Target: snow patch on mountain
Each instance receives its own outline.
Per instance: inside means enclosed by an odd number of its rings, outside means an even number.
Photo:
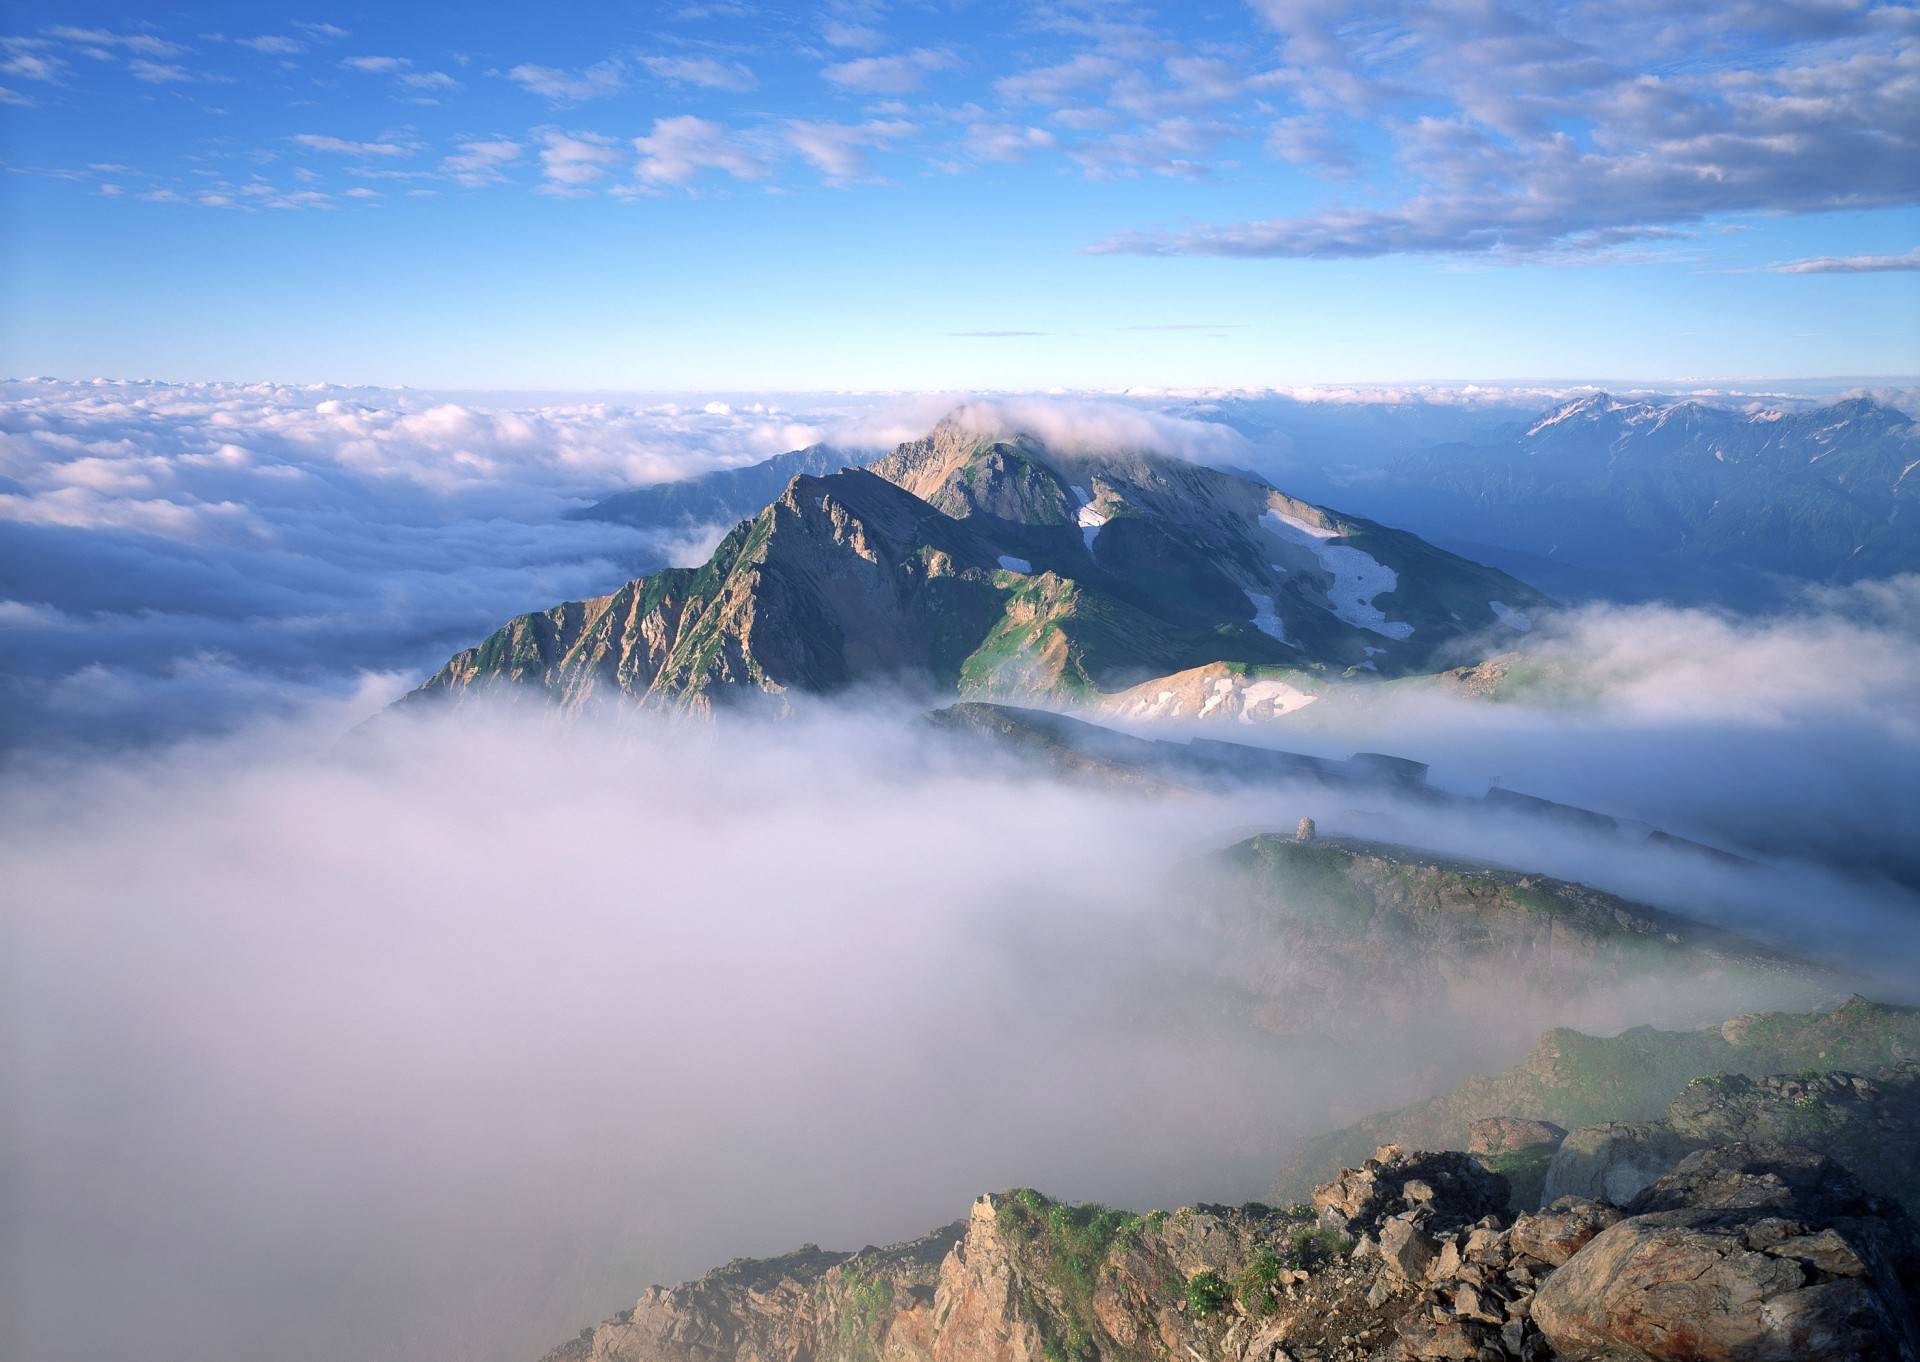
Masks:
[[[1270,595],[1263,595],[1247,589],[1246,594],[1255,609],[1254,626],[1284,644],[1289,642],[1285,636],[1283,626],[1275,610],[1274,598]]]
[[[1390,620],[1373,603],[1373,598],[1397,587],[1397,573],[1362,550],[1350,546],[1326,543],[1340,532],[1316,526],[1276,510],[1270,510],[1261,518],[1279,535],[1312,548],[1324,569],[1334,578],[1327,592],[1336,616],[1346,622],[1399,641],[1412,636],[1412,624]]]
[[[1001,569],[1027,574],[1031,573],[1032,569],[1030,561],[1008,555],[999,555],[997,562]]]
[[[1091,553],[1096,539],[1100,531],[1108,521],[1108,517],[1100,513],[1089,503],[1080,505],[1077,514],[1077,523],[1082,529],[1085,548]]]

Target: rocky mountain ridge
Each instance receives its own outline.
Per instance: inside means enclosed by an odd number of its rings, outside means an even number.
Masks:
[[[1026,436],[986,436],[949,420],[865,470],[795,476],[771,505],[733,530],[701,568],[669,568],[602,596],[522,616],[448,662],[415,695],[447,697],[498,687],[542,694],[568,707],[618,697],[665,709],[709,709],[717,702],[824,694],[864,685],[1065,698],[1099,697],[1156,677],[1220,661],[1393,672],[1420,668],[1492,630],[1517,628],[1545,599],[1511,578],[1432,548],[1411,535],[1299,502],[1255,479],[1144,452],[1060,453]]]
[[[1553,1359],[1695,1362],[1703,1358],[1907,1361],[1920,1354],[1920,1233],[1901,1205],[1874,1192],[1825,1149],[1817,1121],[1801,1130],[1809,1144],[1755,1139],[1738,1120],[1628,1192],[1558,1198],[1537,1210],[1516,1205],[1512,1184],[1486,1153],[1423,1153],[1387,1144],[1287,1208],[1199,1206],[1141,1214],[1056,1202],[1025,1188],[979,1198],[967,1218],[912,1243],[844,1255],[807,1247],[778,1259],[736,1262],[683,1286],[649,1288],[633,1306],[549,1353],[545,1362],[1086,1362],[1096,1359],[1293,1362],[1548,1362]],[[1911,1124],[1884,1133],[1888,1162],[1920,1158]],[[1544,1122],[1483,1122],[1475,1136],[1520,1137]],[[1710,1073],[1691,1086],[1718,1093],[1729,1085]]]

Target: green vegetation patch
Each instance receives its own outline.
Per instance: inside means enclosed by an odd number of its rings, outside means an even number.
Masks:
[[[1186,1301],[1190,1312],[1196,1318],[1206,1318],[1223,1310],[1234,1299],[1234,1292],[1216,1270],[1205,1269],[1190,1277],[1186,1286]]]
[[[1046,1352],[1064,1362],[1091,1362],[1113,1354],[1113,1346],[1094,1316],[1093,1300],[1100,1274],[1121,1239],[1138,1231],[1156,1229],[1166,1221],[1166,1212],[1132,1213],[1093,1203],[1068,1204],[1054,1201],[1029,1187],[1006,1191],[995,1203],[995,1228],[1025,1257],[1034,1276],[1057,1297],[1062,1318],[1060,1336],[1046,1341]]]

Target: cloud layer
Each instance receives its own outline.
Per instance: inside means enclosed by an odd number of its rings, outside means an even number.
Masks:
[[[8,640],[2,744],[232,726],[264,707],[279,713],[321,699],[392,693],[516,612],[600,592],[693,546],[686,526],[660,539],[564,516],[611,490],[755,460],[818,440],[824,427],[765,404],[546,405],[517,408],[409,394],[244,385],[73,384],[45,381],[6,384],[0,411],[0,577],[8,583],[0,630]]]
[[[309,74],[323,90],[342,71],[379,81],[401,106],[462,105],[461,131],[443,142],[330,109],[336,126],[311,126],[288,139],[306,161],[287,183],[277,148],[258,148],[230,175],[160,166],[46,169],[123,198],[233,209],[374,207],[335,177],[396,177],[414,192],[524,184],[572,198],[850,186],[932,173],[970,175],[1037,160],[1089,179],[1162,178],[1168,222],[1124,225],[1086,248],[1097,253],[1344,259],[1431,253],[1561,261],[1711,254],[1712,229],[1733,219],[1913,208],[1920,200],[1920,21],[1911,5],[1854,0],[1671,8],[1620,0],[1574,7],[1264,0],[1198,28],[1175,13],[1043,7],[1016,15],[1004,36],[924,16],[771,17],[758,44],[704,31],[719,12],[699,5],[663,22],[654,47],[609,42],[597,58],[561,64],[505,58],[449,73],[444,56],[368,51],[332,25],[261,35],[127,33],[60,25],[0,38],[9,101],[34,108],[109,73],[148,87],[186,91],[272,78]],[[1175,186],[1182,180],[1252,183],[1286,209],[1267,216],[1201,222]],[[1902,268],[1898,255],[1835,253],[1782,267],[1802,274]],[[585,157],[523,157],[560,110]]]
[[[270,1330],[286,1358],[492,1362],[532,1356],[655,1281],[673,1281],[736,1255],[899,1239],[956,1216],[979,1190],[1021,1183],[1135,1206],[1260,1196],[1288,1137],[1521,1054],[1541,1025],[1710,1021],[1762,998],[1626,991],[1581,999],[1514,988],[1419,1033],[1358,1013],[1337,1037],[1287,1045],[1253,1023],[1241,991],[1286,969],[1194,885],[1205,853],[1300,816],[1455,834],[1302,792],[1170,801],[1052,784],[1025,772],[947,763],[887,707],[825,712],[767,729],[570,723],[479,706],[406,718],[340,742],[337,718],[153,751],[32,760],[0,774],[0,855],[9,867],[12,1044],[0,1051],[0,1089],[15,1094],[4,1267],[8,1351],[57,1362],[137,1351],[160,1362],[247,1356]],[[1595,852],[1547,839],[1532,851],[1552,863]]]

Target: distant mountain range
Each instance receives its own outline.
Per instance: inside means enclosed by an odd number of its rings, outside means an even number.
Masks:
[[[1491,407],[1295,403],[1277,417],[1255,403],[1209,402],[1185,410],[1190,418],[1227,424],[1248,437],[1250,465],[1303,498],[1399,526],[1464,556],[1493,565],[1561,598],[1672,599],[1747,607],[1768,605],[1799,582],[1845,582],[1920,569],[1920,524],[1913,506],[1920,479],[1920,432],[1907,414],[1863,396],[1804,410],[1736,410],[1693,401],[1623,400],[1598,392],[1538,412]],[[684,532],[749,517],[778,496],[796,474],[820,475],[874,461],[873,452],[814,445],[754,465],[614,494],[578,514],[658,531]]]
[[[868,461],[863,456],[822,443],[785,453],[746,467],[719,470],[688,479],[639,487],[610,496],[577,513],[576,518],[612,521],[649,529],[676,529],[739,521],[778,498],[795,476],[819,476]]]
[[[1328,483],[1346,503],[1498,564],[1557,594],[1713,600],[1740,606],[1765,604],[1794,580],[1841,583],[1920,569],[1920,436],[1911,417],[1862,396],[1805,411],[1735,411],[1694,402],[1623,401],[1597,392],[1520,422],[1350,471]]]
[[[818,475],[765,466],[624,506],[626,514],[680,507],[698,515],[786,474],[776,498],[732,530],[702,567],[663,569],[601,597],[522,616],[448,662],[417,694],[454,694],[504,683],[532,687],[569,706],[617,694],[667,708],[704,707],[726,696],[827,693],[865,684],[902,684],[939,691],[1091,701],[1159,677],[1219,662],[1323,673],[1355,669],[1393,676],[1474,660],[1489,639],[1516,638],[1548,599],[1509,575],[1435,548],[1413,535],[1297,500],[1256,477],[1138,451],[1061,451],[1024,434],[982,434],[950,418],[871,466]],[[783,457],[802,467],[834,457],[818,447]]]

